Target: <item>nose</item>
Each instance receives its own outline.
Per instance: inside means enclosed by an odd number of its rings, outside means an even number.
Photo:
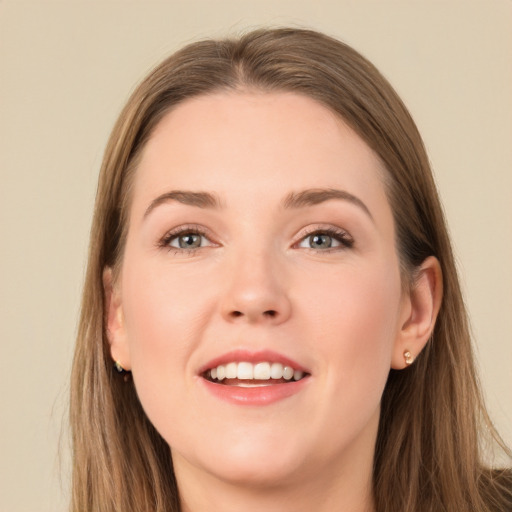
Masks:
[[[224,296],[221,300],[221,309],[223,318],[230,322],[243,322],[255,324],[259,323],[276,325],[285,322],[291,315],[291,304],[287,289],[285,272],[279,267],[277,259],[270,254],[253,254],[249,255],[245,254],[237,256],[236,261],[230,261]]]

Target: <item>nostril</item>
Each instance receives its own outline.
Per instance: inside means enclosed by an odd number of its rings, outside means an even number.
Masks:
[[[263,312],[263,316],[269,318],[274,318],[278,315],[277,311],[273,310],[267,310]],[[245,315],[244,314],[244,313],[240,311],[236,310],[232,311],[231,310],[230,316],[233,318],[237,318]]]

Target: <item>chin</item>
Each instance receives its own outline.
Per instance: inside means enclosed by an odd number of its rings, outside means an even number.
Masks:
[[[299,450],[293,440],[280,437],[252,436],[244,436],[230,435],[227,431],[224,436],[217,438],[217,442],[201,448],[196,445],[194,453],[189,456],[182,452],[183,457],[197,469],[202,470],[214,477],[229,484],[242,487],[264,487],[269,488],[295,481],[309,466],[308,461],[312,458],[306,456],[306,449]]]
[[[302,473],[303,465],[297,460],[291,460],[287,457],[281,457],[281,453],[274,453],[274,455],[249,458],[227,457],[219,464],[214,468],[213,473],[216,477],[224,481],[233,485],[244,487],[263,487],[267,488],[272,487],[286,485],[287,482],[291,482],[298,478]]]

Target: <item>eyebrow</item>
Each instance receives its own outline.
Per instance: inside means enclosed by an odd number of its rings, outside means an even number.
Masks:
[[[373,217],[369,209],[363,201],[349,192],[343,190],[327,188],[328,189],[318,188],[308,189],[298,192],[293,192],[287,195],[283,202],[284,208],[289,209],[299,208],[303,207],[316,205],[329,200],[335,199],[347,201],[357,206],[361,209],[373,220]]]
[[[176,201],[186,205],[202,208],[206,208],[221,209],[221,201],[216,195],[206,192],[198,192],[177,190],[165,193],[159,196],[152,201],[144,213],[144,218],[146,218],[152,210],[163,204]]]
[[[319,204],[334,199],[347,201],[357,206],[361,209],[373,220],[373,216],[368,208],[362,200],[347,191],[329,188],[325,189],[321,188],[305,189],[299,192],[290,192],[284,199],[282,204],[285,209],[295,209]],[[148,216],[152,210],[163,204],[176,201],[186,205],[193,206],[204,209],[221,209],[222,203],[217,195],[207,192],[200,192],[176,190],[170,191],[159,196],[152,201],[144,213],[144,219]]]

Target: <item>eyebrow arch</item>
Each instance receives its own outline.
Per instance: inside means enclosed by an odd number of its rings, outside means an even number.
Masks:
[[[163,194],[154,199],[147,208],[144,214],[144,218],[146,218],[152,210],[161,205],[169,202],[176,201],[186,205],[202,208],[206,208],[221,209],[221,203],[218,197],[212,193],[175,190]]]
[[[359,207],[373,220],[373,217],[370,211],[366,205],[362,200],[346,191],[342,190],[327,188],[328,189],[318,188],[308,189],[298,192],[293,192],[287,195],[283,202],[284,209],[292,209],[315,205],[333,199],[345,200]]]

